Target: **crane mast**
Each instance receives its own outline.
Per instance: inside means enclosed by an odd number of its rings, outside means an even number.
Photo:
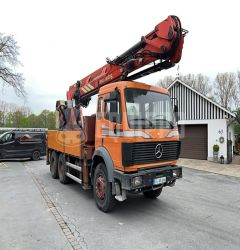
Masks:
[[[122,54],[113,60],[107,59],[107,64],[70,86],[67,92],[67,100],[69,101],[74,100],[76,106],[80,106],[87,107],[92,95],[97,94],[101,86],[120,80],[133,80],[161,70],[170,68],[180,61],[183,47],[184,37],[187,32],[186,30],[182,29],[180,19],[176,16],[168,16],[168,18],[156,25],[153,31],[142,37],[140,41]],[[130,75],[129,74],[149,64],[153,63],[154,65],[134,74]]]
[[[87,107],[92,96],[98,93],[99,89],[104,85],[118,81],[126,80],[131,81],[158,71],[170,68],[180,61],[181,57],[185,34],[189,32],[181,27],[180,19],[176,16],[171,15],[155,26],[154,30],[146,35],[141,37],[140,41],[119,56],[112,60],[108,58],[106,64],[87,76],[70,86],[67,92],[67,101],[56,101],[56,109],[59,114],[59,129],[72,129],[81,127],[81,119],[82,115],[81,110],[82,107]]]

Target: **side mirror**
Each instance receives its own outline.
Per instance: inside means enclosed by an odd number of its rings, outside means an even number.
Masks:
[[[121,123],[121,114],[117,114],[116,119],[116,123]]]
[[[176,121],[177,123],[179,121],[179,117],[178,106],[176,105],[174,105],[174,113]]]
[[[117,102],[115,99],[114,101],[110,101],[110,121],[114,122],[115,124],[117,121],[117,112],[118,114],[117,106]]]
[[[114,91],[107,95],[107,97],[103,100],[106,102],[110,103],[110,109],[109,120],[115,123],[120,123],[121,118],[119,114],[118,115],[119,111],[118,109],[119,93],[117,89],[116,91]]]

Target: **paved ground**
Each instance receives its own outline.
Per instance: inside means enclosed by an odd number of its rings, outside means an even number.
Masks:
[[[178,250],[197,249],[236,249],[240,250],[240,191],[240,179],[201,171],[184,168],[184,178],[177,183],[175,187],[164,189],[160,198],[155,200],[147,200],[141,195],[131,196],[124,203],[120,203],[112,213],[104,214],[96,208],[91,191],[83,191],[79,185],[74,183],[67,185],[60,184],[58,180],[54,180],[50,177],[49,168],[44,160],[36,162],[29,161],[15,162],[6,162],[0,166],[0,223],[0,249],[71,249],[71,237],[74,237],[78,244],[76,248],[94,250],[127,249],[136,250],[174,249]],[[67,229],[62,230],[61,226],[64,219]],[[70,241],[68,235],[66,230],[71,233]]]
[[[240,166],[240,155],[233,155],[232,163]]]
[[[0,163],[0,241],[0,249],[72,249],[71,246],[65,237],[62,231],[58,225],[53,215],[46,204],[37,187],[27,170],[24,166],[24,162],[7,162],[5,163]],[[44,163],[42,161],[37,164],[40,166]]]
[[[178,160],[178,164],[187,168],[195,169],[205,171],[229,176],[240,177],[240,165],[238,164],[221,164],[205,160],[201,160],[183,159],[183,158]]]

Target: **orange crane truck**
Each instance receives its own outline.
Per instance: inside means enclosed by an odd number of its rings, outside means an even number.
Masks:
[[[60,100],[56,102],[56,108],[58,115],[58,130],[48,130],[47,145],[47,164],[50,164],[50,171],[53,178],[59,178],[61,183],[66,184],[71,179],[81,184],[83,189],[93,189],[94,197],[98,208],[105,212],[111,211],[117,201],[124,201],[129,193],[142,193],[149,198],[155,198],[159,196],[164,186],[173,186],[178,178],[182,178],[182,168],[176,164],[180,151],[180,144],[177,123],[177,106],[172,104],[169,94],[166,89],[133,81],[139,78],[161,70],[170,68],[180,61],[183,47],[184,37],[187,31],[182,28],[179,18],[175,16],[170,16],[161,22],[148,34],[142,37],[140,41],[121,55],[112,60],[107,59],[107,64],[69,87],[66,101]],[[87,107],[92,96],[98,93],[98,101],[95,115],[87,116],[82,116],[82,108]]]

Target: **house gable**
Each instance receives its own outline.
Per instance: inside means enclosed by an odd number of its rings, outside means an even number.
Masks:
[[[222,107],[218,104],[197,91],[180,80],[176,79],[168,88],[170,95],[173,100],[173,103],[178,105],[179,111],[179,120],[194,120],[215,119],[226,119],[236,117],[233,113]]]

